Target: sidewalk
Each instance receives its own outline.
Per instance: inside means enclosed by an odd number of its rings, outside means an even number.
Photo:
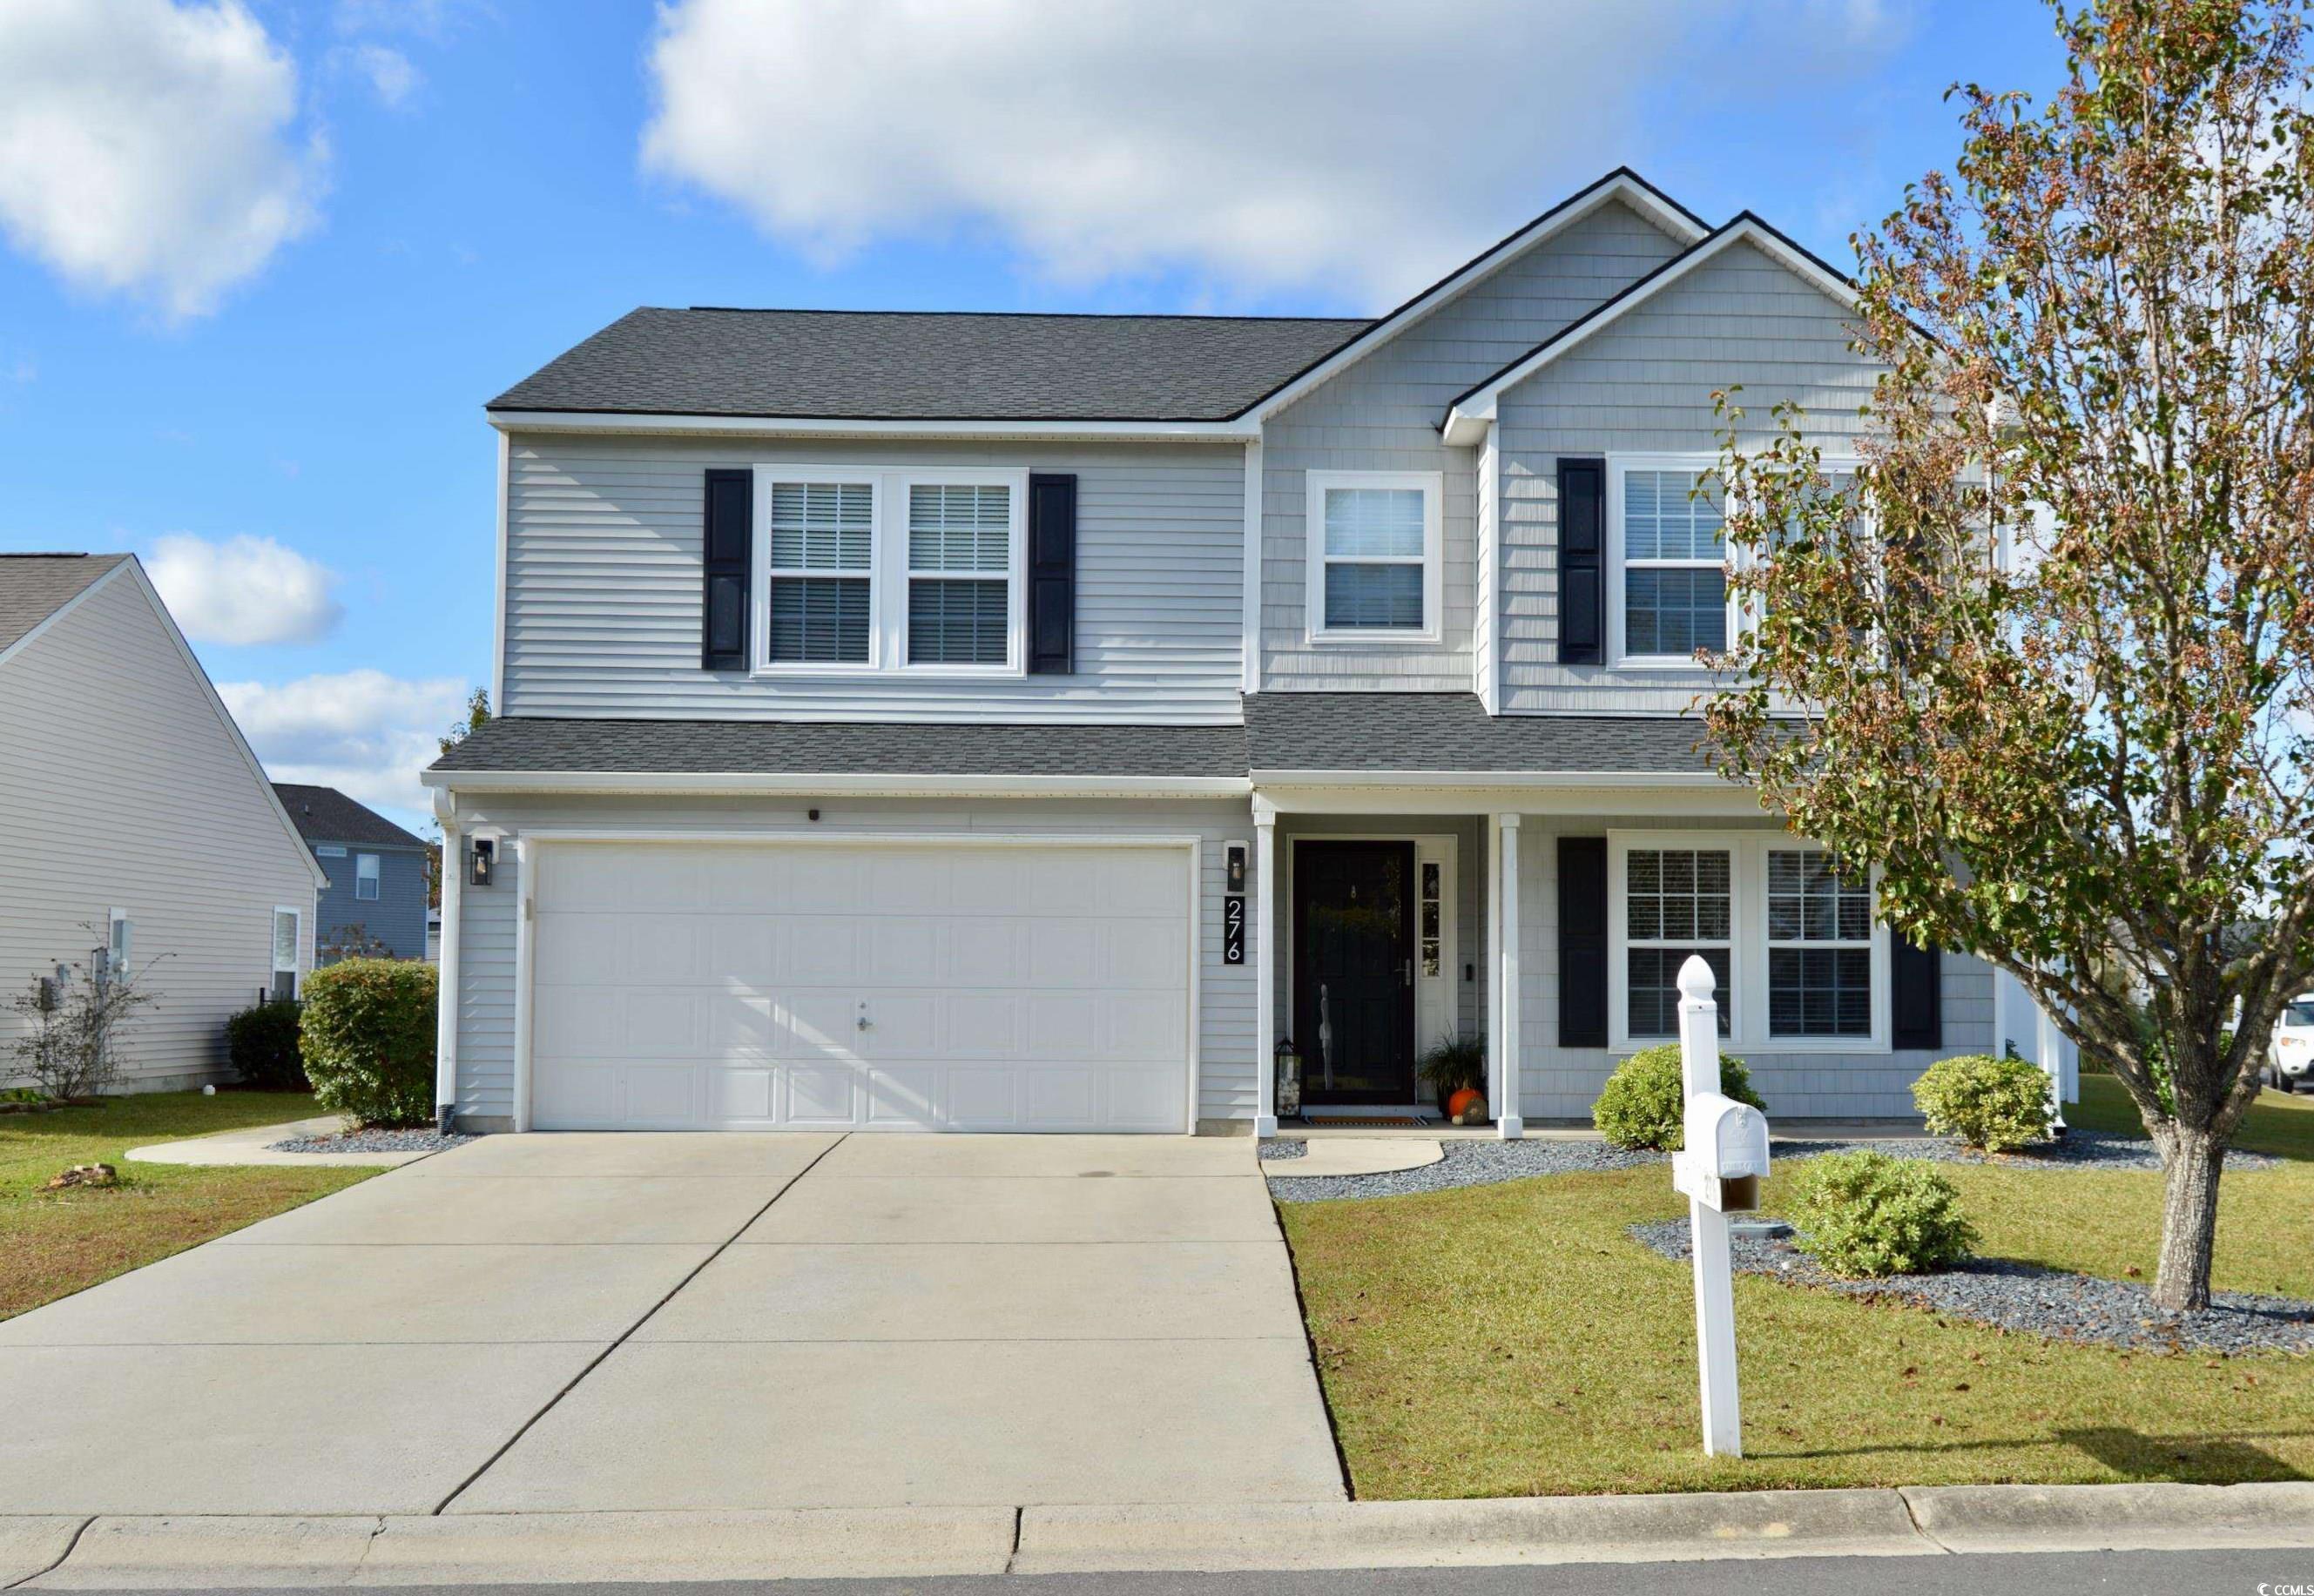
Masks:
[[[628,1512],[314,1518],[0,1516],[0,1589],[212,1589],[275,1585],[647,1582],[1149,1571],[1196,1572],[1656,1562],[1819,1556],[1926,1556],[1988,1553],[2314,1548],[2314,1481],[2233,1486],[1975,1486],[1220,1507],[1135,1506],[1005,1509],[837,1509],[723,1512]]]
[[[360,1152],[302,1153],[274,1151],[272,1143],[294,1139],[340,1133],[347,1123],[343,1115],[332,1114],[291,1122],[214,1133],[206,1136],[127,1150],[126,1158],[132,1161],[187,1166],[397,1167],[432,1155],[428,1151]]]

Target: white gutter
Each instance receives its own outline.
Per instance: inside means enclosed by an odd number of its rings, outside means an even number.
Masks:
[[[1251,784],[1257,789],[1272,787],[1431,787],[1547,789],[1682,789],[1717,788],[1730,785],[1712,772],[1493,772],[1456,770],[1350,771],[1257,769],[1251,772]]]
[[[420,774],[423,784],[437,790],[477,793],[604,793],[793,796],[1026,797],[1230,797],[1249,794],[1253,784],[1243,776],[888,774],[781,772],[427,772]]]
[[[1056,439],[1242,442],[1260,436],[1260,421],[1252,418],[1214,421],[1013,419],[894,419],[533,410],[487,411],[488,423],[501,432],[607,433],[760,436]]]

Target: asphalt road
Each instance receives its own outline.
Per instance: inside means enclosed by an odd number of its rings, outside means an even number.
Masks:
[[[529,1596],[552,1588],[585,1592],[591,1596],[2073,1596],[2077,1593],[2144,1593],[2155,1596],[2314,1596],[2314,1548],[2269,1551],[2151,1552],[1865,1558],[1840,1557],[1483,1568],[1215,1574],[1151,1574],[657,1584],[432,1586],[431,1591]],[[263,1596],[296,1596],[276,1588]]]

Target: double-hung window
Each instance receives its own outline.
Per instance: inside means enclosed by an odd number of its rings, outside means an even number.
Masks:
[[[1721,651],[1728,642],[1729,604],[1725,570],[1724,509],[1718,483],[1707,475],[1716,463],[1700,458],[1619,460],[1611,463],[1610,520],[1615,546],[1616,588],[1612,611],[1618,664],[1692,665],[1698,650]]]
[[[271,994],[276,1001],[287,1001],[296,997],[299,959],[302,947],[302,913],[295,908],[276,906],[271,918]]]
[[[921,481],[909,484],[907,516],[908,614],[906,651],[909,665],[1005,666],[1011,652],[1011,572],[1012,490],[1010,483],[949,483]]]
[[[1027,472],[975,467],[762,467],[756,468],[759,669],[769,673],[919,672],[974,675],[1018,674],[1024,666],[1022,569]]]
[[[1881,1052],[1890,1045],[1890,968],[1886,930],[1877,922],[1871,883],[1841,875],[1829,853],[1780,832],[1658,832],[1614,833],[1610,840],[1610,1043],[1616,1049],[1642,1047],[1677,1036],[1680,969],[1690,957],[1701,957],[1713,974],[1720,1033],[1737,1046],[1776,1052]]]
[[[1688,957],[1700,955],[1711,966],[1720,992],[1730,991],[1734,932],[1733,854],[1725,848],[1633,848],[1625,854],[1625,954],[1622,974],[1629,1031],[1635,1036],[1670,1036],[1677,1034],[1678,972]],[[1721,1034],[1730,1034],[1735,1005],[1723,1000],[1718,1012]]]
[[[1841,877],[1827,853],[1813,850],[1770,849],[1766,856],[1769,1035],[1772,1037],[1870,1036],[1874,1031],[1872,894],[1868,884]]]
[[[874,663],[874,537],[876,486],[868,481],[788,480],[774,475],[769,483],[768,564],[764,633],[767,663],[773,666],[868,666]]]
[[[1442,524],[1440,472],[1311,472],[1307,473],[1306,538],[1309,634],[1313,641],[1435,642],[1440,636]]]
[[[359,901],[376,901],[380,895],[380,856],[373,853],[362,853],[356,856],[355,898]]]

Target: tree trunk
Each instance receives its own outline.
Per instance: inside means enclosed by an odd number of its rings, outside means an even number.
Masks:
[[[2166,1138],[2164,1219],[2153,1295],[2157,1305],[2179,1311],[2204,1309],[2209,1305],[2220,1182],[2224,1153],[2223,1142],[2209,1130],[2177,1124]]]

